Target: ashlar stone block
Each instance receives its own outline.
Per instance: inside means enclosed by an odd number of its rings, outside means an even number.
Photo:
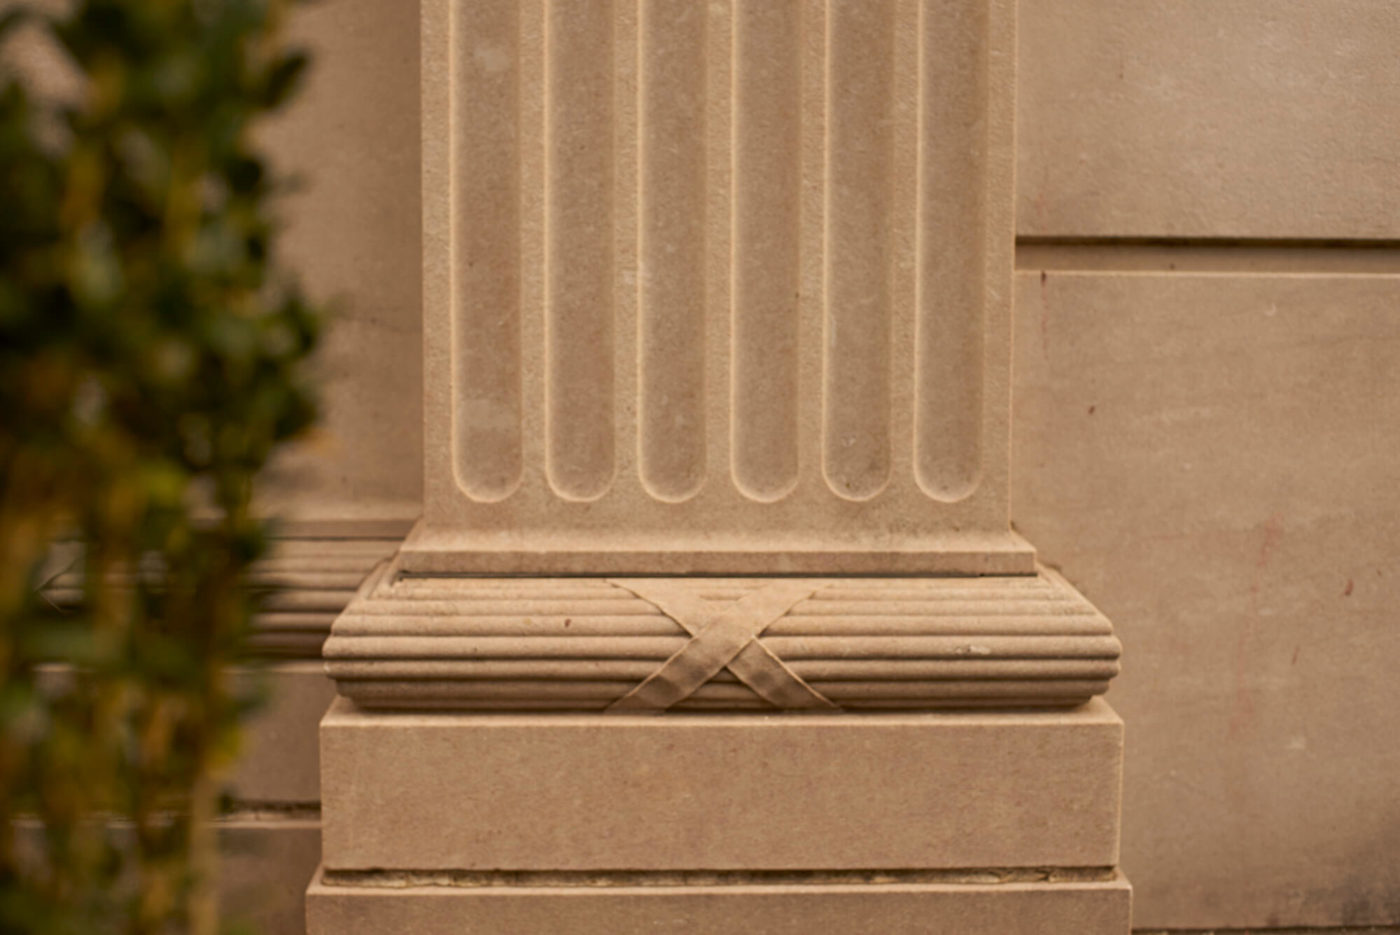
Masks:
[[[1123,728],[1115,712],[1102,699],[1072,711],[779,716],[702,714],[669,715],[364,713],[342,698],[333,705],[321,727],[323,862],[328,870],[592,872],[877,871],[1012,868],[1108,868],[1117,864]]]

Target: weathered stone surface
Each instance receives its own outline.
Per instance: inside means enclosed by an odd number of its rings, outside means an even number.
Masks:
[[[1334,239],[1400,237],[1400,193],[1394,156],[1400,140],[1400,64],[1392,39],[1400,30],[1400,8],[1388,0],[1318,0],[1283,4],[1269,0],[1183,0],[1169,4],[1071,0],[1020,5],[1018,232],[1031,236]]]
[[[1025,274],[1018,277],[1016,525],[1112,619],[1126,647],[1124,674],[1114,681],[1113,702],[1128,724],[1123,865],[1137,887],[1138,926],[1190,929],[1389,924],[1400,922],[1400,861],[1396,861],[1400,798],[1400,683],[1390,670],[1400,651],[1394,608],[1400,605],[1400,508],[1396,452],[1400,450],[1400,277],[1351,275]]]

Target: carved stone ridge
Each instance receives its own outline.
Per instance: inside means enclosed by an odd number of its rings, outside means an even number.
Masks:
[[[362,538],[328,539],[280,539],[270,556],[254,568],[255,582],[272,588],[254,622],[253,648],[261,655],[298,658],[317,658],[333,622],[375,567],[393,554],[399,539]]]
[[[475,578],[408,575],[391,561],[377,569],[336,622],[323,649],[328,671],[342,693],[362,708],[500,711],[625,711],[926,710],[975,707],[1071,707],[1104,692],[1119,669],[1120,645],[1108,620],[1056,573],[1042,568],[1034,575],[967,578]]]
[[[342,612],[371,571],[395,552],[399,539],[373,538],[289,538],[276,541],[272,554],[252,568],[252,585],[270,589],[255,620],[251,649],[262,657],[317,659],[335,618]],[[43,591],[47,598],[60,606],[72,606],[82,598],[82,573],[76,547],[67,542],[55,546],[52,564],[58,571]]]

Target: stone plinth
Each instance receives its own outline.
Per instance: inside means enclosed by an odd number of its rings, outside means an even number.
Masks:
[[[649,932],[673,927],[688,932],[926,932],[1121,935],[1128,930],[1129,888],[1117,872],[1123,724],[1102,700],[1065,712],[771,716],[691,714],[665,716],[370,713],[341,698],[322,722],[323,869],[307,894],[312,935],[394,932]]]
[[[382,714],[363,712],[341,698],[321,723],[323,862],[329,872],[449,870],[488,876],[494,872],[561,873],[817,872],[1060,868],[1069,871],[1114,867],[1118,858],[1122,723],[1103,700],[1057,714],[1007,712],[778,716],[686,714],[661,717],[603,715]]]

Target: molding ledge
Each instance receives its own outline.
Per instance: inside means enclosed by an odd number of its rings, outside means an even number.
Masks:
[[[839,883],[668,886],[462,887],[407,886],[387,887],[338,885],[320,868],[306,893],[309,935],[375,935],[382,932],[412,931],[421,935],[453,935],[462,931],[567,932],[585,935],[639,935],[656,931],[761,932],[773,935],[802,935],[814,931],[849,932],[874,931],[896,935],[952,930],[967,935],[1113,935],[1129,931],[1132,892],[1124,877],[1092,882],[843,884]]]
[[[396,551],[402,540],[395,538],[289,538],[278,541],[271,556],[256,567],[254,576],[257,583],[273,587],[255,621],[254,649],[259,655],[289,658],[318,658],[332,625],[370,573]]]
[[[285,538],[275,540],[271,555],[255,565],[251,576],[254,585],[270,589],[255,620],[251,646],[255,655],[288,659],[319,659],[322,645],[337,617],[375,566],[394,554],[402,540],[398,538]],[[59,607],[75,605],[82,598],[82,572],[77,549],[72,543],[56,543],[50,562],[58,571],[42,592]]]
[[[1029,576],[957,578],[481,578],[417,576],[404,573],[394,560],[379,567],[336,621],[322,651],[339,692],[366,710],[619,711],[933,710],[961,708],[1074,707],[1104,692],[1119,669],[1120,645],[1108,620],[1060,576],[1044,568]]]

